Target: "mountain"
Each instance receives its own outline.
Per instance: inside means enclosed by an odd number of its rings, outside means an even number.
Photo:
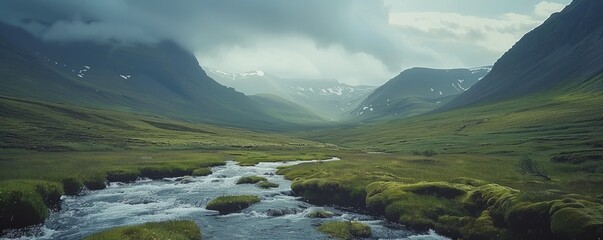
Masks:
[[[245,73],[231,73],[212,68],[206,67],[208,75],[223,85],[231,87],[248,95],[265,94],[274,95],[295,103],[317,114],[323,118],[330,120],[339,120],[346,116],[348,112],[352,110],[369,94],[377,87],[370,86],[353,86],[342,83],[335,80],[309,79],[291,79],[281,78],[259,70]]]
[[[491,71],[485,78],[469,90],[445,106],[442,110],[460,107],[473,104],[480,104],[524,96],[557,88],[564,88],[568,91],[579,89],[603,89],[601,81],[591,82],[603,73],[603,13],[603,1],[591,0],[575,0],[561,12],[554,14],[541,25],[525,35],[507,52],[496,62]]]
[[[193,55],[176,44],[169,42],[163,42],[152,45],[129,45],[110,43],[78,42],[63,43],[42,41],[19,28],[0,24],[0,64],[0,95],[47,101],[68,103],[92,107],[161,115],[184,120],[209,122],[226,125],[258,127],[259,128],[274,127],[278,120],[266,114],[245,95],[219,84],[206,75]]]
[[[486,76],[492,67],[487,66],[469,69],[445,69],[413,68],[404,71],[377,89],[364,100],[351,114],[352,119],[361,120],[367,120],[390,117],[402,117],[415,115],[433,110],[447,102],[470,88],[485,76]]]

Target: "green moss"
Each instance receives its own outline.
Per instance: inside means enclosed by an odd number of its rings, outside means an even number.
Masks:
[[[306,217],[311,218],[330,218],[334,216],[335,215],[331,212],[322,210],[316,210],[307,214]]]
[[[159,179],[184,176],[192,174],[193,170],[189,168],[182,166],[157,166],[153,167],[145,167],[140,170],[140,176],[155,180]]]
[[[73,177],[69,177],[71,178],[66,178],[62,180],[63,187],[65,195],[76,195],[80,193],[84,186],[83,182],[79,178]]]
[[[257,186],[264,189],[273,188],[275,188],[279,186],[279,184],[267,181],[262,181],[258,183],[257,182]]]
[[[194,221],[186,220],[180,220],[176,221],[169,221],[148,223],[137,225],[118,227],[110,229],[97,233],[91,235],[84,238],[86,240],[142,240],[161,239],[184,240],[197,240],[201,239],[201,232]]]
[[[499,228],[495,227],[495,224],[489,211],[485,209],[478,218],[465,224],[461,229],[462,234],[465,239],[473,240],[486,239],[510,239],[510,238],[505,228]]]
[[[246,177],[242,177],[237,180],[236,184],[254,184],[262,181],[266,181],[268,180],[264,177],[256,176],[244,176]]]
[[[451,183],[457,183],[466,185],[471,186],[476,186],[474,187],[481,186],[488,184],[484,181],[477,179],[470,178],[464,177],[457,177],[449,181]]]
[[[565,200],[556,203],[554,207],[551,208],[551,225],[550,227],[553,234],[561,239],[599,239],[603,238],[603,205],[597,203],[572,201]]]
[[[211,169],[207,167],[202,167],[204,168],[199,168],[194,170],[192,173],[193,176],[206,176],[212,174],[212,173]]]
[[[496,184],[487,184],[470,191],[462,201],[463,205],[474,214],[480,214],[484,210],[488,208],[493,216],[499,223],[504,217],[505,213],[509,210],[516,198],[516,194],[520,191]]]
[[[360,222],[354,221],[335,221],[333,222],[328,222],[324,223],[318,227],[318,230],[333,237],[341,239],[346,239],[366,238],[370,237],[372,233],[370,226],[367,225]]]
[[[17,181],[5,181],[0,183],[0,229],[19,228],[44,222],[48,214],[48,209],[58,209],[60,206],[60,198],[63,193],[61,184],[53,182],[34,180],[19,180]]]
[[[260,202],[260,198],[258,196],[248,195],[241,195],[239,196],[224,196],[218,197],[214,199],[207,204],[206,209],[211,210],[215,210],[220,212],[220,214],[226,214],[230,213],[237,212],[250,206],[253,204]]]
[[[535,203],[521,202],[512,206],[506,214],[505,221],[510,231],[516,236],[527,239],[551,239],[553,236],[550,230],[550,216],[549,212],[552,204],[552,202],[539,202]]]
[[[112,182],[119,182],[128,183],[135,182],[138,178],[140,174],[141,173],[137,170],[132,169],[130,170],[111,170],[106,172],[106,177],[107,181]]]
[[[292,183],[291,187],[294,193],[298,196],[302,196],[308,202],[319,205],[338,204],[343,206],[364,207],[364,191],[354,191],[354,189],[348,188],[343,185],[338,181],[325,179],[310,179],[308,180],[296,180]]]

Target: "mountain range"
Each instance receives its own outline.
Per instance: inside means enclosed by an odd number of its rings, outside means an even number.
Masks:
[[[347,117],[347,113],[356,108],[361,101],[373,91],[377,87],[361,85],[354,86],[338,82],[337,80],[319,79],[291,79],[275,76],[260,70],[242,73],[232,73],[213,68],[205,67],[209,76],[222,84],[233,88],[248,95],[264,94],[273,95],[300,105],[326,120],[331,121],[341,120]]]
[[[0,24],[0,60],[1,64],[0,75],[0,94],[7,96],[73,104],[101,108],[161,115],[183,120],[207,122],[225,125],[253,127],[274,127],[284,123],[266,113],[250,99],[243,94],[219,84],[206,75],[192,54],[174,43],[164,42],[153,45],[128,45],[107,43],[85,42],[64,43],[42,41],[21,29]]]

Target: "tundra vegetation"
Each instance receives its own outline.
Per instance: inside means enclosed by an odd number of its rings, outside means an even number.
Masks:
[[[195,222],[190,220],[175,220],[177,221],[153,222],[136,225],[117,227],[113,228],[85,237],[84,240],[129,240],[152,239],[162,239],[185,240],[200,240],[202,237],[201,231]]]
[[[61,194],[73,195],[84,189],[102,189],[110,182],[130,182],[140,178],[158,178],[207,174],[210,167],[224,164],[231,160],[250,165],[263,161],[283,161],[323,159],[338,155],[342,161],[309,163],[279,168],[278,173],[293,181],[292,188],[295,194],[312,203],[356,207],[418,229],[432,228],[447,236],[469,239],[491,238],[514,239],[547,238],[571,239],[577,236],[600,236],[602,231],[603,165],[603,117],[593,117],[592,112],[603,112],[600,95],[591,93],[560,94],[556,93],[506,101],[487,106],[482,106],[350,128],[333,128],[312,132],[302,131],[285,136],[279,133],[263,133],[199,124],[184,123],[142,115],[71,107],[61,105],[1,98],[2,107],[13,114],[3,118],[3,131],[10,128],[10,141],[0,141],[0,225],[2,229],[20,227],[43,222],[50,211],[58,209]],[[518,174],[517,159],[529,156],[536,165],[546,169],[551,181],[537,176]],[[151,121],[186,126],[177,131],[147,124]],[[413,154],[418,149],[429,149],[438,154]],[[219,134],[181,131],[183,129],[195,129]],[[388,154],[372,154],[366,152],[383,152]]]

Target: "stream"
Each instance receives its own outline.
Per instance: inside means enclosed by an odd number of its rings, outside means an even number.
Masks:
[[[292,196],[290,188],[291,182],[275,174],[277,167],[317,161],[299,161],[260,163],[255,166],[247,167],[238,166],[236,162],[230,161],[225,165],[212,168],[213,173],[209,176],[185,178],[191,182],[184,183],[175,178],[165,179],[160,181],[142,180],[130,184],[112,183],[104,190],[90,191],[78,196],[71,197],[63,196],[62,211],[52,213],[35,237],[20,237],[24,239],[78,239],[102,230],[118,226],[178,219],[193,219],[200,227],[204,239],[330,239],[326,235],[316,230],[317,226],[326,221],[343,220],[357,220],[372,227],[372,239],[447,239],[432,232],[419,234],[408,230],[402,226],[389,223],[371,216],[331,207],[320,207],[304,202],[300,198]],[[261,197],[261,202],[235,214],[219,215],[214,211],[207,210],[203,207],[215,197],[227,195],[241,195],[243,194],[257,195]],[[278,188],[262,189],[252,184],[236,185],[236,181],[242,176],[256,175],[266,177],[269,181],[280,184]],[[304,216],[315,210],[326,210],[335,213],[334,217],[326,219],[312,219]],[[339,160],[335,158],[326,161]]]

